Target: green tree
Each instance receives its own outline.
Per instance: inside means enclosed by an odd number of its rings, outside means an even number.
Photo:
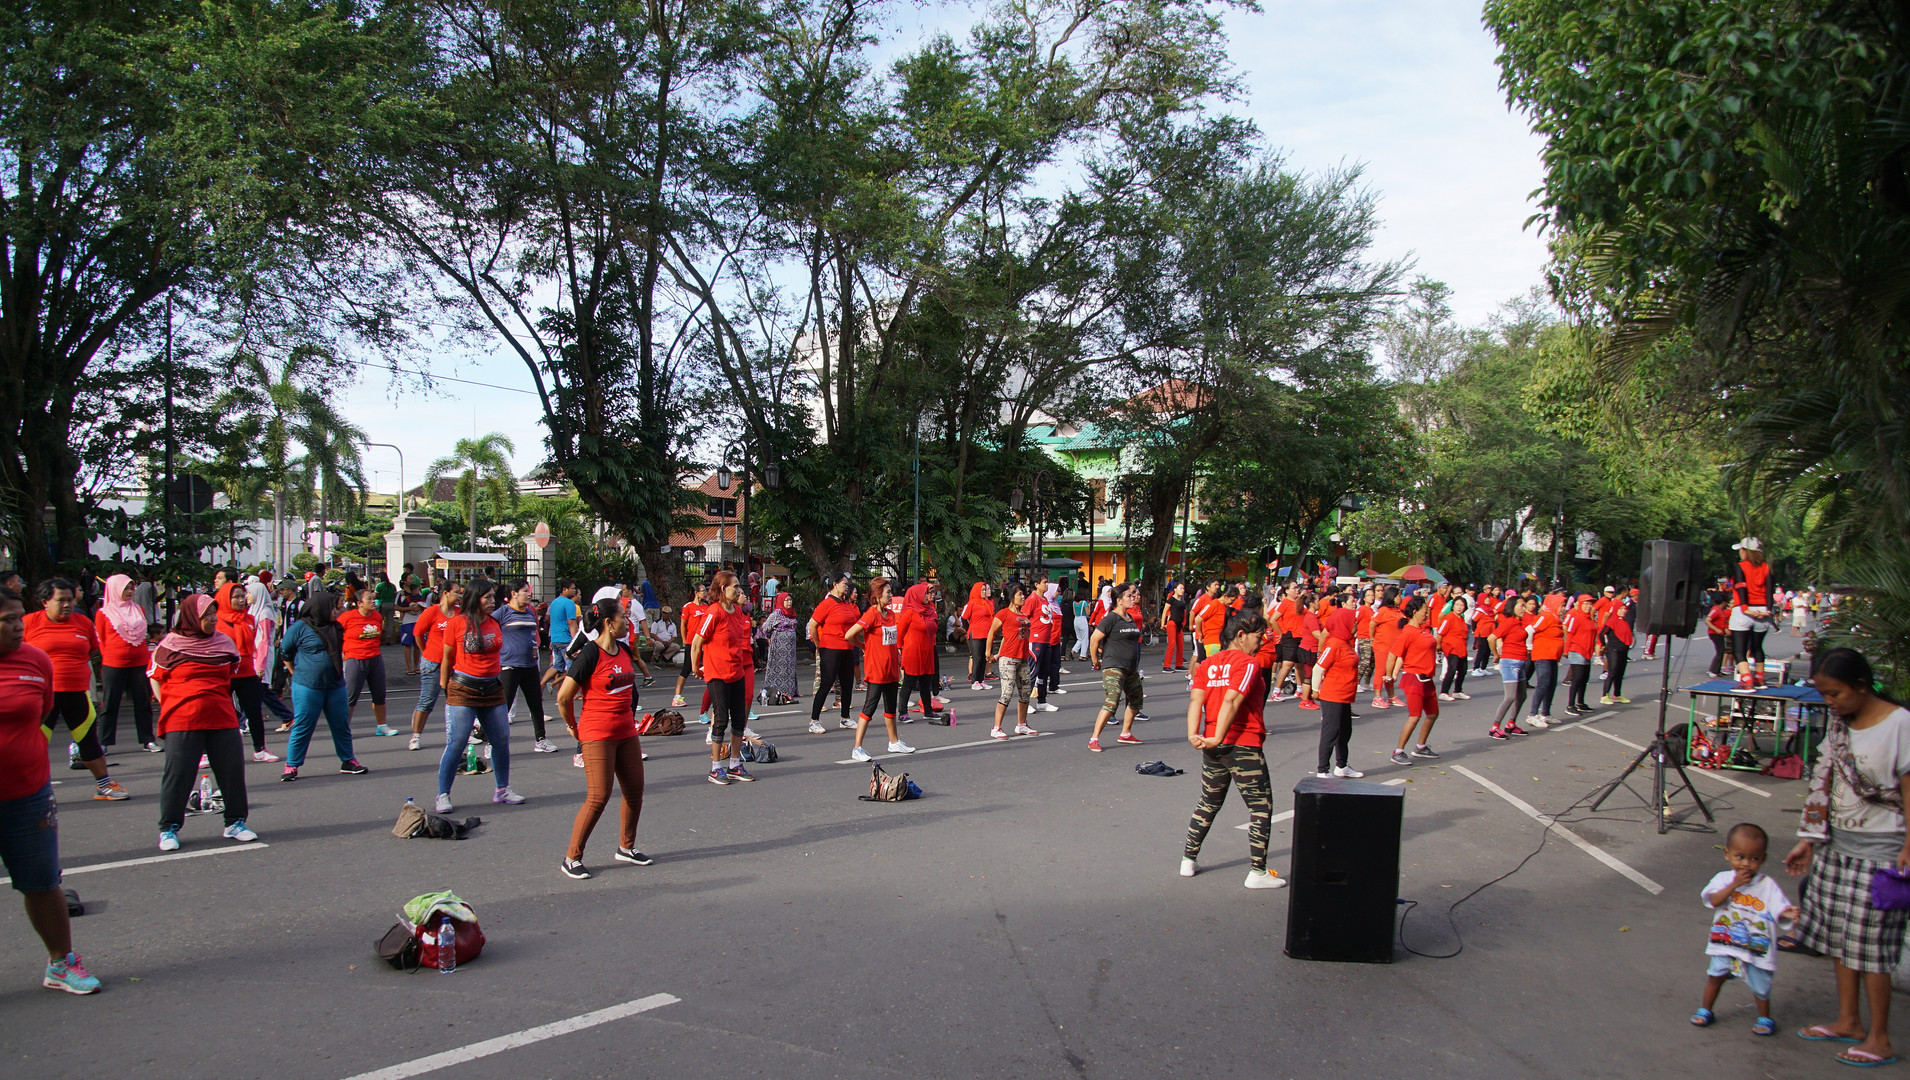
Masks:
[[[491,522],[502,522],[516,509],[518,494],[509,456],[515,452],[514,444],[501,433],[491,432],[480,438],[457,440],[452,454],[431,463],[422,482],[428,491],[442,479],[455,476],[455,500],[463,512],[474,551],[479,534],[477,526],[480,501],[486,504]]]

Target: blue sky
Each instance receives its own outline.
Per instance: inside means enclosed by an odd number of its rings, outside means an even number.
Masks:
[[[1227,18],[1232,57],[1242,76],[1244,96],[1227,108],[1252,119],[1293,168],[1315,171],[1357,163],[1379,200],[1380,229],[1374,255],[1413,260],[1417,272],[1449,283],[1456,315],[1464,322],[1480,322],[1506,301],[1540,283],[1546,254],[1543,238],[1522,226],[1533,211],[1527,196],[1540,182],[1539,141],[1507,106],[1497,87],[1496,46],[1480,23],[1476,0],[1264,0],[1260,13],[1233,11]],[[429,398],[395,394],[373,373],[345,394],[347,407],[376,440],[402,446],[407,482],[415,485],[428,461],[447,452],[455,439],[489,431],[501,431],[515,441],[518,471],[527,472],[543,458],[535,397],[444,382]],[[517,358],[499,349],[494,355],[445,354],[434,365],[439,373],[505,387],[530,390],[530,380]],[[388,491],[397,487],[398,456],[389,449],[373,447],[365,458],[375,488]],[[944,9],[929,9],[918,24],[961,25]]]

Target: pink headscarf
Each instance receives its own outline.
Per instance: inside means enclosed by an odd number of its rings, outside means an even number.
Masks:
[[[105,583],[105,600],[101,610],[115,631],[129,646],[143,647],[147,639],[147,626],[145,612],[136,604],[121,597],[132,581],[128,575],[116,574],[108,577]]]
[[[236,666],[240,659],[236,645],[230,637],[216,629],[210,634],[205,633],[201,625],[205,610],[216,607],[213,598],[199,593],[186,596],[180,606],[173,630],[164,637],[155,651],[153,663],[156,668],[169,669],[182,660],[188,659],[226,663]]]

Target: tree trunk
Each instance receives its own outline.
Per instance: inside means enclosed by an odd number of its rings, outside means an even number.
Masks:
[[[1156,471],[1147,484],[1147,503],[1150,517],[1149,528],[1144,544],[1144,561],[1141,585],[1146,610],[1157,613],[1161,604],[1162,573],[1175,536],[1176,515],[1189,481],[1187,474],[1164,474]]]

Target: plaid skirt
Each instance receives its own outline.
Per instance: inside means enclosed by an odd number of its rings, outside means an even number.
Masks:
[[[1834,852],[1824,845],[1814,855],[1796,934],[1800,943],[1834,958],[1853,971],[1889,973],[1897,968],[1910,912],[1877,910],[1870,903],[1870,885],[1875,872],[1889,864]]]

